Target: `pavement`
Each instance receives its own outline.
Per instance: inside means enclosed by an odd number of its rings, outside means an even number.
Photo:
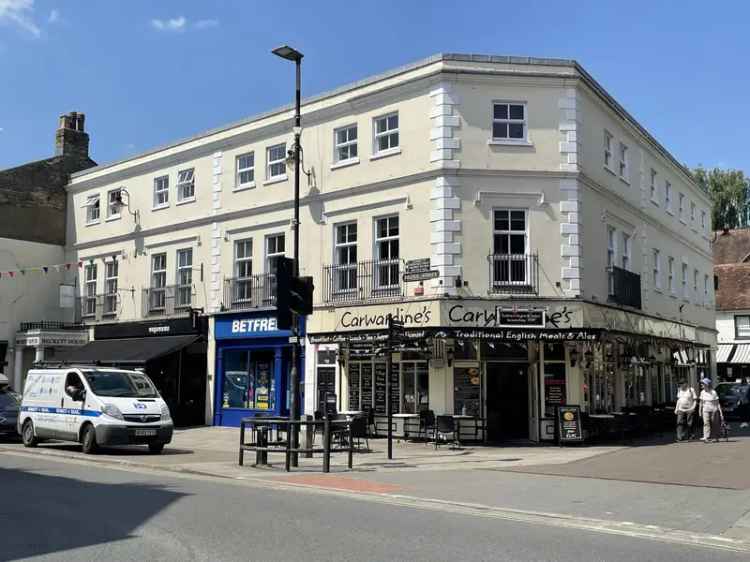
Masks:
[[[173,443],[160,455],[150,455],[145,447],[113,448],[94,456],[84,456],[75,444],[48,443],[29,450],[18,444],[0,444],[0,451],[9,455],[101,465],[136,471],[153,471],[224,480],[273,490],[300,490],[429,509],[449,509],[475,515],[492,514],[496,517],[553,526],[561,522],[576,527],[655,538],[670,536],[677,542],[699,541],[731,544],[750,553],[750,429],[736,426],[729,441],[705,444],[700,442],[677,443],[665,435],[627,444],[564,447],[532,445],[493,447],[434,448],[421,443],[394,442],[394,460],[385,459],[385,440],[370,440],[371,452],[355,454],[353,471],[346,468],[346,454],[333,456],[331,474],[321,474],[321,458],[301,459],[300,467],[289,473],[283,471],[283,455],[270,456],[271,465],[262,469],[251,467],[255,455],[246,455],[246,466],[238,466],[238,429],[209,427],[176,431]]]

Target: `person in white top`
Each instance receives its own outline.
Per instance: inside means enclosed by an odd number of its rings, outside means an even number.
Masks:
[[[712,387],[712,381],[705,377],[702,381],[703,389],[700,394],[700,414],[703,420],[703,441],[708,442],[712,436],[718,441],[720,422],[723,418],[723,413],[722,413],[718,395]]]
[[[697,397],[693,388],[689,386],[686,380],[680,380],[675,409],[675,413],[677,417],[677,441],[685,441],[692,437],[694,420],[694,415],[697,405]]]

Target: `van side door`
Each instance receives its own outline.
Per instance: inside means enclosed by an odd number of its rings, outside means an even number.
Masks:
[[[64,391],[62,397],[63,423],[64,438],[77,441],[79,429],[84,417],[83,414],[85,391],[85,386],[80,376],[77,372],[68,372],[65,379]]]

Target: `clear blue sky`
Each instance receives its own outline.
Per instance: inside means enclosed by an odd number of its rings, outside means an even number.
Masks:
[[[51,155],[57,115],[73,110],[86,112],[94,159],[103,163],[291,102],[294,68],[268,52],[285,41],[304,52],[303,95],[314,94],[440,52],[457,52],[575,58],[682,162],[750,170],[749,130],[750,3],[690,1],[609,2],[605,1],[390,1],[228,1],[0,0],[0,169]]]

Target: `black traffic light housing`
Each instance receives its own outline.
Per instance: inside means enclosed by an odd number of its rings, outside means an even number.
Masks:
[[[313,313],[313,298],[314,286],[312,277],[300,277],[294,275],[294,260],[286,257],[281,257],[276,260],[277,267],[276,276],[277,293],[276,297],[277,319],[278,328],[284,330],[293,328],[293,313],[303,317]]]

